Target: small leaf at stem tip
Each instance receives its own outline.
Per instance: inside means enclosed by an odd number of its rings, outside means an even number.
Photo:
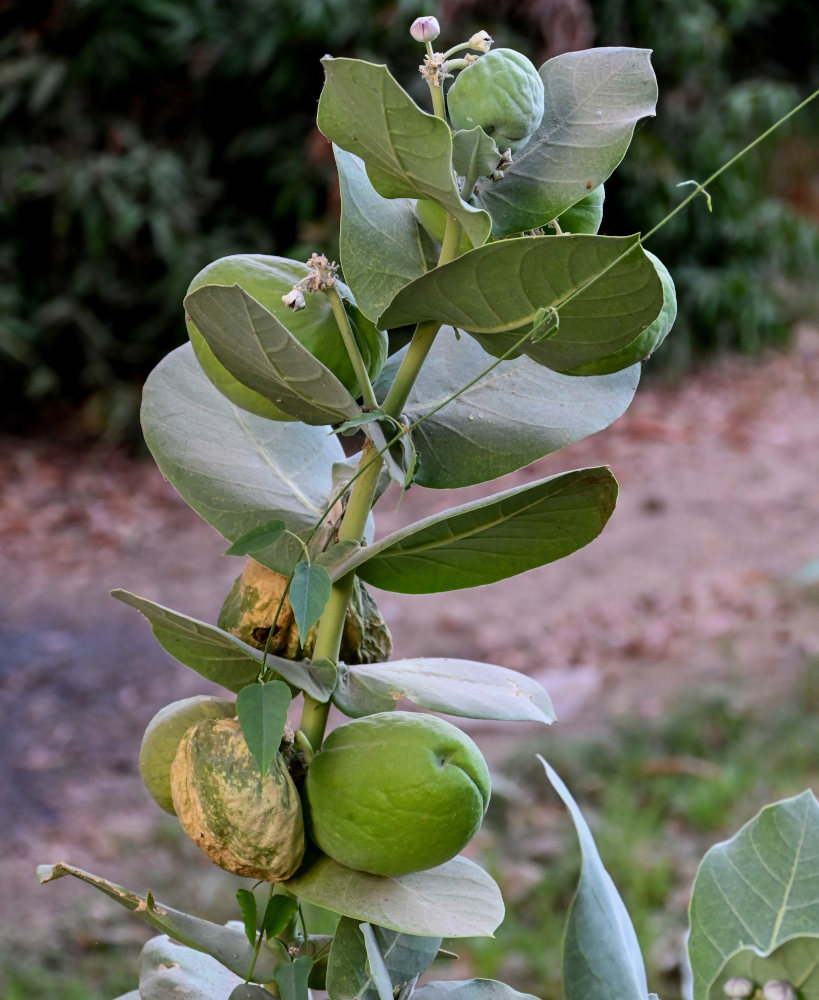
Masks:
[[[290,962],[284,962],[277,966],[274,975],[274,980],[278,987],[281,1000],[308,1000],[308,979],[314,960],[309,956],[303,955]]]
[[[286,530],[286,523],[282,520],[274,519],[257,526],[244,533],[225,551],[225,555],[243,556],[257,552],[269,547],[279,540]]]
[[[245,933],[251,946],[255,946],[256,941],[257,921],[257,906],[255,897],[252,891],[244,888],[239,888],[236,893],[236,898],[240,908],[243,918]]]
[[[279,748],[283,734],[291,698],[290,687],[280,679],[261,684],[252,684],[242,688],[237,697],[237,714],[248,749],[259,767],[261,776],[266,773]]]
[[[282,932],[295,915],[298,909],[298,900],[288,895],[272,895],[268,901],[263,920],[263,927],[265,935],[268,940]]]
[[[300,639],[303,644],[311,628],[320,618],[329,599],[332,587],[330,576],[323,566],[302,561],[295,568],[291,584],[289,598],[299,632]]]

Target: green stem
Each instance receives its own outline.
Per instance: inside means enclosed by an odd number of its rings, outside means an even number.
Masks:
[[[381,408],[387,415],[398,419],[405,405],[410,392],[433,343],[441,324],[433,321],[423,323],[419,323],[408,347],[407,352]]]
[[[343,302],[334,286],[329,286],[325,291],[357,379],[365,406],[376,409],[377,403],[367,370],[355,339]]]
[[[428,81],[434,113],[436,116],[446,121],[446,114],[442,89],[441,85]],[[431,42],[425,42],[428,58],[432,60],[434,52]]]

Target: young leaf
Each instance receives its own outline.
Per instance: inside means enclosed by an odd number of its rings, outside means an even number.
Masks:
[[[114,590],[112,596],[142,613],[148,620],[157,639],[164,649],[182,663],[206,678],[236,692],[256,682],[262,664],[263,654],[220,628],[197,620],[122,590]],[[334,688],[336,680],[336,666],[327,662],[294,661],[286,658],[268,655],[265,664],[294,686],[304,691],[320,702],[327,702]]]
[[[442,658],[415,658],[382,663],[360,664],[352,666],[340,665],[338,683],[332,697],[333,703],[349,716],[357,717],[395,709],[399,699],[405,698],[424,708],[461,717],[513,721],[536,721],[548,724],[556,720],[548,693],[532,678],[504,667],[465,660]]]
[[[298,900],[288,895],[279,894],[270,896],[263,919],[263,927],[265,935],[268,940],[282,932],[294,917],[298,910]]]
[[[494,140],[479,126],[472,129],[455,131],[452,138],[453,147],[452,158],[453,169],[459,176],[472,180],[473,186],[476,178],[490,175],[497,166],[501,155]]]
[[[273,519],[251,529],[242,535],[225,551],[224,555],[242,556],[258,552],[275,544],[286,530],[286,523],[280,519]]]
[[[576,471],[552,477],[454,508],[399,530],[354,553],[333,571],[335,579],[354,569],[362,579],[382,589],[410,593],[428,593],[485,585],[561,558],[586,545],[599,534],[614,508],[617,490],[616,481],[606,467]]]
[[[650,63],[650,50],[602,47],[560,55],[546,62],[539,71],[545,87],[544,116],[540,126],[498,183],[485,178],[477,184],[476,199],[492,216],[494,237],[543,227],[608,178],[629,147],[636,121],[655,113],[658,86]]]
[[[367,965],[378,995],[379,1000],[393,1000],[393,991],[391,979],[372,926],[367,923],[362,923],[358,925],[364,939],[367,959]]]
[[[269,519],[283,519],[289,530],[303,538],[311,532],[332,496],[332,465],[345,457],[337,437],[327,435],[323,428],[257,417],[231,404],[209,381],[195,359],[190,343],[172,351],[150,374],[144,387],[141,416],[145,439],[161,471],[188,504],[229,541],[235,541],[253,527]],[[288,575],[303,551],[298,542],[284,535],[272,549],[260,554],[260,562],[274,570]]]
[[[360,157],[366,163],[368,175],[376,191],[385,198],[403,197],[431,199],[438,202],[462,224],[474,245],[481,246],[489,235],[491,220],[485,212],[474,208],[461,199],[451,168],[451,136],[446,122],[421,110],[390,74],[386,67],[353,59],[325,57],[322,61],[327,76],[319,103],[317,123],[323,134],[341,148]]]
[[[237,697],[237,714],[248,749],[255,760],[263,777],[279,749],[291,699],[290,688],[282,681],[274,680],[266,683],[248,685],[240,691]]]
[[[332,587],[330,576],[323,566],[316,564],[309,564],[302,561],[295,568],[289,594],[289,598],[302,643],[312,627],[320,618],[329,599]]]
[[[236,892],[236,898],[242,914],[245,931],[246,936],[251,946],[255,948],[257,932],[257,921],[258,919],[256,899],[252,891],[244,888],[239,888]]]
[[[583,865],[576,895],[569,911],[563,957],[563,983],[565,1000],[610,1000],[614,996],[620,1000],[645,1000],[648,993],[645,968],[637,939],[627,911],[611,878],[602,863],[590,830],[571,794],[557,774],[543,758],[539,757],[551,784],[566,806],[574,823],[582,853]]]
[[[816,862],[819,857],[819,804],[810,790],[799,795],[766,807],[731,839],[714,847],[705,856],[696,877],[690,905],[691,929],[688,946],[693,975],[693,1000],[703,1000],[713,994],[713,986],[732,957],[743,951],[767,958],[788,942],[811,937],[814,959],[819,948],[819,881]]]
[[[639,365],[611,375],[580,379],[556,373],[523,357],[499,363],[491,372],[449,404],[413,428],[413,439],[423,458],[416,477],[417,484],[438,489],[457,488],[490,480],[522,467],[608,426],[624,412],[634,396],[640,375]],[[489,368],[493,360],[472,337],[456,338],[453,328],[445,326],[438,334],[406,406],[407,417],[413,422]]]
[[[547,340],[525,343],[518,349],[554,371],[566,371],[615,353],[633,342],[661,313],[664,301],[662,282],[653,264],[639,245],[638,236],[615,237],[580,235],[509,239],[485,245],[425,274],[400,290],[378,322],[388,327],[435,319],[474,334],[486,349],[497,356],[509,350],[523,334],[530,331],[541,309],[559,309],[559,325]]]
[[[459,856],[440,866],[404,876],[384,877],[352,870],[325,856],[320,856],[315,862],[285,883],[285,887],[303,900],[352,918],[412,935],[457,937],[490,936],[502,920],[504,911],[502,898],[493,878],[472,862]]]
[[[230,992],[242,984],[242,979],[208,954],[176,942],[164,934],[150,939],[144,946],[140,957],[139,990],[135,997],[156,1000],[176,1000],[183,997],[207,999],[234,995]]]
[[[314,961],[310,956],[302,955],[291,962],[281,963],[275,970],[273,980],[279,988],[279,994],[280,1000],[308,1000],[308,979]]]
[[[379,1000],[379,992],[375,987],[373,975],[367,965],[368,954],[363,933],[358,921],[343,916],[338,923],[331,947],[327,969],[327,990],[334,1000]],[[413,981],[431,965],[439,950],[442,938],[404,934],[368,924],[388,972],[390,995]]]
[[[235,925],[218,925],[156,902],[150,893],[143,897],[123,887],[75,867],[62,863],[41,865],[37,867],[37,877],[41,884],[63,877],[71,876],[85,882],[107,895],[155,928],[185,946],[210,955],[232,972],[245,979],[253,961],[253,949],[246,939],[244,931]],[[263,982],[270,981],[277,964],[288,957],[282,942],[275,942],[277,947],[260,951],[253,973],[254,981]]]

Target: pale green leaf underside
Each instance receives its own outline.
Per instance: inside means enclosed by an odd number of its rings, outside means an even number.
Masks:
[[[235,987],[242,985],[244,979],[232,972],[211,956],[172,941],[166,934],[150,939],[143,948],[140,959],[139,978],[140,987],[136,996],[142,1000],[221,1000],[229,995]]]
[[[253,950],[239,925],[219,925],[177,910],[154,901],[150,894],[144,897],[114,883],[73,866],[60,862],[52,865],[39,865],[36,876],[41,884],[66,876],[71,876],[87,883],[105,894],[161,932],[171,937],[182,945],[207,953],[215,958],[231,971],[244,978],[251,966]],[[273,953],[262,948],[254,970],[253,979],[262,982],[270,980],[278,960]]]
[[[460,717],[512,721],[531,721],[549,724],[556,719],[549,694],[535,681],[526,675],[504,667],[475,661],[445,658],[415,658],[379,663],[339,666],[339,680],[331,700],[347,715],[358,716],[395,709],[399,700],[406,699],[426,709]]]
[[[611,878],[602,863],[589,827],[567,787],[546,761],[539,757],[549,780],[571,815],[582,852],[582,868],[578,889],[569,911],[563,957],[563,983],[565,1000],[646,1000],[648,991],[645,968],[636,935],[627,911]]]
[[[545,87],[544,116],[540,126],[500,181],[480,180],[476,199],[493,217],[493,236],[507,235],[544,226],[607,179],[622,159],[630,143],[636,121],[655,114],[658,87],[650,62],[650,50],[604,47],[562,54],[546,62],[539,71]]]
[[[148,620],[159,643],[169,654],[207,679],[236,692],[256,681],[263,659],[263,653],[218,627],[190,617],[123,590],[113,590],[112,596],[140,612]],[[335,670],[324,669],[307,661],[297,661],[268,654],[266,662],[268,668],[277,673],[287,681],[321,702],[327,701],[335,685]]]
[[[561,372],[613,353],[630,343],[656,318],[663,306],[663,288],[655,268],[639,246],[639,237],[606,237],[587,235],[568,235],[557,237],[530,237],[505,240],[476,249],[420,277],[400,291],[378,323],[390,327],[428,320],[442,322],[495,341],[504,351],[531,328],[539,309],[556,308],[559,312],[559,326],[552,336],[536,345],[538,362]]]
[[[688,947],[694,978],[694,1000],[705,1000],[729,959],[738,952],[751,949],[762,957],[768,955],[792,939],[808,936],[819,939],[819,806],[812,792],[806,791],[800,795],[766,807],[730,840],[712,848],[704,858],[695,880],[690,909],[691,930]],[[814,945],[819,955],[819,940],[814,940]]]
[[[257,417],[233,405],[209,382],[196,360],[189,343],[170,353],[150,374],[144,388],[141,416],[145,440],[161,471],[188,504],[229,541],[235,541],[252,528],[271,519],[283,519],[289,530],[303,537],[312,530],[332,496],[332,465],[345,457],[339,441],[323,429],[299,423],[280,422]],[[289,573],[303,551],[296,541],[285,537],[268,550],[257,555],[258,560],[277,572]]]
[[[284,883],[285,887],[306,901],[356,919],[408,934],[455,937],[490,936],[502,920],[504,911],[501,895],[493,879],[475,864],[459,856],[440,866],[420,872],[389,878],[352,870],[323,855],[301,874]]]
[[[333,373],[306,348],[297,339],[274,315],[237,284],[231,285],[202,285],[184,299],[187,312],[219,362],[240,382],[267,398],[284,412],[308,424],[324,425],[355,416],[361,411],[354,399]]]
[[[583,378],[558,374],[525,358],[502,362],[461,395],[412,430],[413,441],[422,459],[416,481],[420,485],[439,489],[456,488],[487,481],[520,468],[608,426],[625,411],[635,394],[641,367],[637,365],[611,375]],[[440,331],[404,410],[413,423],[486,370],[495,361],[471,337],[456,338],[453,330],[447,326]]]
[[[413,993],[413,998],[420,1000],[538,1000],[530,994],[521,993],[504,983],[487,979],[473,979],[464,981],[442,981],[425,983]]]
[[[336,578],[353,569],[367,582],[382,589],[410,593],[427,593],[486,585],[566,556],[585,545],[598,535],[615,507],[617,484],[610,471],[603,467],[579,470],[548,478],[451,509],[392,533],[353,554],[333,572]]]
[[[416,218],[413,199],[384,199],[376,192],[367,176],[363,161],[335,145],[334,150],[339,177],[342,204],[340,234],[340,252],[345,281],[352,291],[361,310],[374,321],[402,287],[437,264],[437,249]]]
[[[386,67],[353,59],[324,57],[323,61],[326,77],[319,104],[317,123],[319,128],[331,141],[364,160],[376,190],[393,189],[404,197],[427,198],[438,202],[461,222],[474,245],[483,245],[489,233],[492,221],[485,212],[467,205],[460,197],[451,169],[451,136],[447,124],[441,119],[422,111],[394,79]]]

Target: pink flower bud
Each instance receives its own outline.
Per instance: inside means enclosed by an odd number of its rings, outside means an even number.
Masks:
[[[436,39],[440,33],[440,28],[439,23],[435,17],[431,16],[423,16],[416,19],[412,24],[410,30],[411,35],[416,41],[423,42],[430,42]]]

